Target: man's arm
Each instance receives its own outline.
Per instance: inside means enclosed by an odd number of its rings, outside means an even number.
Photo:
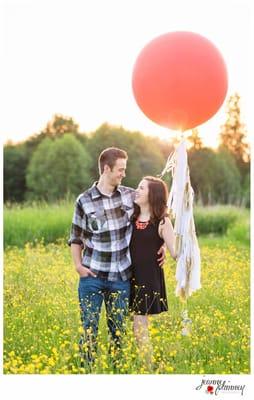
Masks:
[[[163,267],[166,257],[166,247],[164,243],[160,248],[157,253],[160,258],[157,259],[158,262],[160,267]]]
[[[71,252],[73,261],[77,272],[80,276],[80,277],[84,277],[91,276],[96,277],[96,276],[90,269],[83,266],[82,263],[82,257],[81,259],[82,251],[82,246],[78,244],[72,243],[71,246]]]
[[[84,267],[82,264],[82,251],[85,247],[84,238],[85,220],[84,216],[85,216],[81,201],[80,202],[80,196],[76,201],[72,222],[70,237],[68,243],[71,248],[72,257],[77,273],[82,277],[93,276],[97,276],[92,272],[91,272],[89,268]]]

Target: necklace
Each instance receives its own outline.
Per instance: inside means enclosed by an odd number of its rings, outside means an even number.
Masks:
[[[150,221],[150,220],[143,222],[142,222],[137,219],[135,222],[136,228],[139,230],[144,230],[148,225]]]

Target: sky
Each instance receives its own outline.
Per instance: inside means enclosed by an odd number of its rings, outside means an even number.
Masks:
[[[242,121],[246,124],[249,135],[254,132],[254,118],[251,101],[251,50],[254,46],[252,42],[251,27],[253,23],[249,1],[220,0],[187,1],[153,0],[126,1],[116,0],[81,0],[50,0],[2,0],[1,5],[1,53],[2,63],[1,104],[0,133],[4,140],[21,141],[33,134],[41,131],[56,113],[72,117],[83,132],[91,132],[105,122],[132,130],[137,130],[149,135],[157,135],[164,139],[170,139],[175,133],[152,122],[144,115],[135,102],[131,86],[132,70],[138,54],[147,43],[157,36],[172,31],[181,30],[197,32],[211,40],[221,52],[226,62],[229,78],[229,90],[225,101],[216,115],[199,127],[200,134],[207,145],[216,147],[221,124],[226,120],[226,99],[236,91],[241,95]]]

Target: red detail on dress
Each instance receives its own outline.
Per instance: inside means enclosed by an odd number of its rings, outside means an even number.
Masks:
[[[148,225],[150,221],[150,220],[143,222],[142,222],[138,220],[136,220],[135,223],[136,227],[138,230],[142,230],[146,228]]]

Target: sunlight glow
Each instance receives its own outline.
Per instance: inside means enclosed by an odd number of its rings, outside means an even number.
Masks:
[[[137,56],[144,45],[159,34],[175,30],[188,30],[200,33],[212,41],[220,50],[225,58],[229,73],[229,87],[228,96],[238,91],[242,100],[242,118],[247,127],[249,134],[254,128],[254,117],[251,109],[250,76],[251,72],[250,61],[251,46],[250,33],[250,14],[247,2],[233,1],[182,1],[174,2],[161,0],[132,2],[106,1],[51,1],[11,0],[2,5],[5,18],[4,27],[4,80],[1,90],[3,98],[3,111],[0,122],[0,131],[5,140],[20,141],[35,133],[39,133],[55,113],[59,113],[73,118],[79,125],[82,132],[90,132],[96,129],[106,121],[114,125],[120,125],[127,129],[167,139],[171,137],[169,130],[159,126],[146,118],[137,106],[132,93],[131,84],[132,69]],[[218,113],[210,120],[198,128],[201,136],[207,145],[216,147],[218,134],[226,117],[224,103]]]

